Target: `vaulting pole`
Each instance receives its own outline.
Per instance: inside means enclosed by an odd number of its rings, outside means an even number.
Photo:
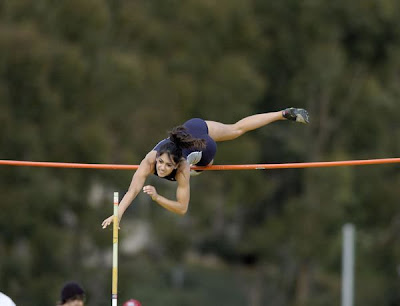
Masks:
[[[117,306],[117,299],[118,293],[117,295],[118,285],[118,233],[119,227],[118,212],[119,196],[118,192],[114,192],[114,199],[113,222],[113,250],[112,273],[112,306]]]

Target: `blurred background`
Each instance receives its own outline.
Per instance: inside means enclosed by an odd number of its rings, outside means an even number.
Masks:
[[[281,121],[248,134],[234,141],[220,144],[214,164],[278,163],[397,157],[400,150],[399,96],[400,92],[400,2],[396,0],[285,0],[279,1],[257,0],[147,0],[0,1],[0,159],[94,163],[137,164],[170,129],[194,116],[230,124],[250,114],[279,110],[291,106],[307,108],[313,122],[308,126]],[[242,306],[323,306],[340,304],[342,235],[342,224],[353,223],[356,229],[355,305],[400,305],[400,170],[397,164],[371,166],[259,171],[209,171],[191,180],[191,200],[188,213],[182,217],[168,212],[141,193],[128,210],[121,223],[119,266],[119,301],[135,298],[147,306],[175,305]],[[44,168],[0,166],[0,290],[13,298],[17,305],[55,305],[64,281],[76,280],[85,288],[90,306],[111,305],[111,281],[112,229],[101,230],[101,222],[113,212],[113,191],[126,193],[133,171]],[[174,197],[175,183],[149,178],[162,195]]]

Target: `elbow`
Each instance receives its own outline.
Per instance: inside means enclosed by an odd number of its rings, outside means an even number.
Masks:
[[[187,211],[180,211],[176,212],[178,215],[183,216],[185,215]]]
[[[176,213],[182,216],[183,216],[187,213],[188,209],[188,205],[182,205],[178,211]]]

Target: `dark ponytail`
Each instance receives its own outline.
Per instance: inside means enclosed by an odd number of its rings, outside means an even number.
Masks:
[[[206,147],[206,143],[204,139],[196,138],[189,134],[186,128],[182,125],[174,128],[169,132],[169,138],[170,142],[166,142],[159,150],[157,156],[167,153],[170,159],[172,159],[176,164],[180,162],[182,158],[182,149],[187,149],[194,148],[200,150],[204,149]]]
[[[183,149],[195,148],[200,150],[205,148],[206,144],[204,139],[196,138],[195,138],[190,135],[185,127],[181,125],[174,128],[169,133],[169,139],[179,147]]]

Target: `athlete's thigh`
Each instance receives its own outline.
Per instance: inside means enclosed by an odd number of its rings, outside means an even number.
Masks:
[[[239,135],[237,130],[236,130],[234,125],[230,124],[225,124],[218,122],[205,120],[207,121],[205,121],[208,127],[208,132],[209,136],[217,142],[220,141],[225,141],[234,139],[238,137]]]

